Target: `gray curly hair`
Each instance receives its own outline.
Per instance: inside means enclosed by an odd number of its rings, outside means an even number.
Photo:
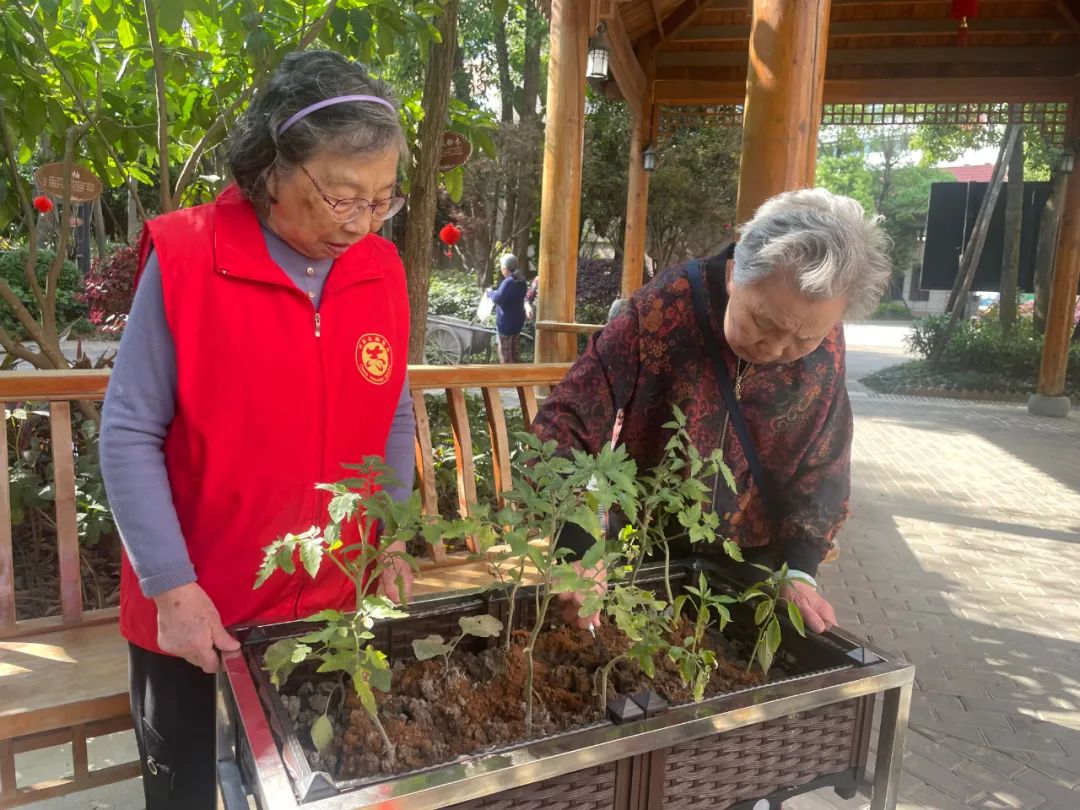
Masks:
[[[403,157],[408,149],[396,109],[397,100],[387,84],[371,76],[364,66],[335,52],[324,50],[310,50],[286,56],[265,87],[259,91],[231,134],[228,143],[228,160],[232,176],[248,198],[259,207],[273,202],[266,185],[271,169],[292,170],[326,148],[349,155],[377,155],[395,147]],[[293,114],[309,105],[329,98],[354,94],[372,95],[386,100],[394,109],[371,103],[348,103],[331,106],[308,115],[281,133],[280,127]]]
[[[818,188],[784,192],[766,201],[740,229],[740,239],[735,247],[733,281],[735,285],[752,284],[780,271],[789,272],[803,294],[814,299],[847,298],[846,319],[863,319],[874,311],[891,277],[890,238],[881,226],[882,216],[868,216],[856,200]]]

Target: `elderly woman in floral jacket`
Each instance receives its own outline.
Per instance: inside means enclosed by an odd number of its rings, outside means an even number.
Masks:
[[[712,509],[721,515],[721,531],[759,559],[776,567],[786,562],[797,581],[785,594],[799,605],[810,629],[821,633],[836,622],[832,607],[817,591],[815,575],[847,514],[853,417],[846,389],[843,319],[860,319],[873,311],[889,279],[888,240],[876,217],[868,217],[856,201],[816,189],[787,192],[767,201],[742,229],[739,242],[720,255],[665,271],[631,297],[627,309],[596,336],[540,411],[533,430],[542,438],[594,453],[612,439],[624,443],[641,470],[659,463],[670,433],[662,429],[677,404],[687,415],[690,436],[704,455],[720,447],[737,483],[737,492],[715,486]],[[721,368],[744,415],[768,493],[760,490],[724,399],[718,372]],[[707,327],[701,327],[691,287],[699,278]],[[576,617],[580,595],[568,597],[567,616],[587,627],[597,619]]]

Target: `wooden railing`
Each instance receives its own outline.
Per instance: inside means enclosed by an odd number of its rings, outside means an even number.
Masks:
[[[81,566],[77,521],[74,447],[72,431],[72,411],[79,401],[98,402],[105,398],[109,377],[105,371],[0,372],[0,402],[8,407],[25,402],[48,404],[54,469],[55,515],[59,562],[60,616],[16,621],[14,566],[8,459],[7,430],[0,431],[0,456],[5,470],[0,489],[0,639],[63,627],[98,623],[116,619],[116,608],[84,611],[81,590]],[[510,443],[501,391],[515,389],[526,429],[530,427],[538,409],[536,387],[556,385],[569,367],[565,364],[522,364],[518,365],[420,366],[410,367],[410,384],[416,416],[416,465],[424,512],[431,515],[438,512],[433,445],[425,392],[445,391],[455,449],[458,505],[461,514],[469,514],[477,499],[476,473],[473,458],[473,430],[486,429],[491,441],[495,491],[500,493],[510,487]],[[470,425],[466,404],[466,390],[478,388],[484,400],[485,426]],[[432,556],[437,564],[447,560],[446,549],[432,546]]]

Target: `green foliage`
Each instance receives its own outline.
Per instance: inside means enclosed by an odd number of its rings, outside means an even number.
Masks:
[[[26,247],[0,252],[0,279],[8,285],[35,318],[40,321],[41,313],[27,280],[25,270],[29,251]],[[56,316],[58,325],[63,328],[85,315],[87,310],[78,299],[81,290],[82,278],[75,264],[66,260],[60,273],[56,299]],[[18,340],[24,340],[28,337],[9,306],[5,304],[0,307],[0,325]],[[36,259],[36,277],[44,292],[49,269],[56,255],[50,250],[39,250]]]
[[[736,602],[737,598],[724,594],[717,594],[712,591],[703,572],[696,586],[685,586],[686,594],[676,598],[672,608],[677,622],[681,615],[683,606],[687,601],[694,607],[695,619],[692,633],[683,639],[681,645],[671,645],[668,655],[678,667],[684,681],[691,685],[695,702],[703,699],[705,690],[712,673],[717,667],[716,657],[712,650],[701,646],[707,631],[715,624],[721,632],[731,619],[728,605]]]
[[[758,630],[758,635],[750,661],[751,668],[756,659],[763,672],[768,673],[774,661],[782,640],[782,632],[777,612],[785,586],[792,586],[797,581],[789,576],[787,565],[783,565],[780,570],[774,571],[766,566],[754,564],[768,575],[765,579],[747,589],[742,596],[742,601],[756,604],[754,620]],[[787,611],[793,626],[799,634],[805,636],[804,622],[798,606],[790,600],[787,604]]]
[[[911,320],[913,316],[907,304],[903,301],[882,301],[870,318],[872,320]]]
[[[453,652],[463,639],[469,636],[480,638],[494,638],[501,634],[504,625],[497,618],[486,614],[459,618],[460,634],[447,642],[439,634],[432,634],[422,639],[415,639],[412,644],[416,658],[421,661],[440,656],[444,658],[446,669],[449,673],[450,659]]]
[[[275,641],[265,652],[264,664],[276,686],[282,686],[297,665],[309,660],[320,662],[317,671],[347,673],[361,703],[382,736],[388,756],[393,761],[394,749],[379,720],[374,690],[388,691],[392,682],[387,656],[370,644],[374,622],[406,616],[386,597],[373,593],[384,572],[401,563],[417,570],[417,561],[404,550],[406,541],[430,528],[420,514],[418,493],[405,503],[394,502],[387,489],[396,485],[390,469],[378,457],[368,457],[359,465],[343,465],[353,473],[353,477],[317,488],[332,494],[328,507],[329,522],[324,528],[314,527],[301,534],[288,534],[264,548],[264,558],[255,583],[256,589],[279,570],[286,574],[295,574],[297,559],[309,577],[315,578],[323,562],[330,561],[355,585],[356,613],[325,610],[307,619],[322,626],[303,636]],[[356,543],[345,543],[349,524],[359,529]],[[320,736],[327,730],[320,724]]]
[[[379,719],[374,690],[387,691],[391,684],[387,658],[372,646],[374,621],[401,616],[387,598],[372,596],[372,585],[394,560],[415,566],[415,560],[401,549],[418,535],[430,544],[468,536],[491,564],[508,596],[507,622],[485,615],[459,618],[460,634],[449,640],[435,634],[413,641],[413,651],[419,660],[443,656],[448,672],[450,656],[466,637],[495,638],[505,630],[505,644],[509,648],[518,593],[527,581],[536,585],[530,626],[522,652],[525,664],[525,734],[532,733],[534,651],[553,602],[560,593],[580,596],[579,616],[590,617],[603,610],[631,642],[628,648],[596,670],[596,698],[605,705],[611,668],[621,659],[635,663],[648,676],[654,676],[656,656],[667,653],[699,701],[717,664],[716,653],[703,641],[712,627],[722,631],[731,618],[728,606],[739,600],[735,594],[713,592],[704,574],[678,598],[673,597],[668,564],[664,564],[666,600],[634,584],[645,553],[662,546],[668,561],[667,539],[658,526],[665,518],[685,530],[691,543],[715,542],[719,519],[704,507],[710,490],[701,477],[718,476],[733,488],[734,481],[718,452],[703,458],[689,439],[686,416],[676,407],[673,421],[663,427],[671,433],[662,462],[642,478],[624,446],[604,446],[595,456],[576,450],[563,454],[554,440],[545,442],[531,433],[519,433],[512,487],[503,494],[504,507],[476,503],[465,518],[421,517],[419,495],[396,504],[385,490],[390,469],[373,457],[351,468],[355,477],[317,488],[331,493],[328,525],[278,539],[266,548],[256,587],[280,570],[291,575],[301,566],[311,578],[328,559],[355,583],[358,596],[354,615],[328,610],[309,618],[320,626],[305,635],[276,642],[267,651],[264,664],[279,687],[302,662],[318,661],[318,672],[344,672],[351,680],[361,702],[381,734],[390,758],[394,752]],[[749,590],[743,600],[766,599],[756,613],[761,635],[753,656],[767,673],[781,640],[775,610],[788,575],[785,567]],[[595,539],[582,560],[570,561],[571,550],[558,545],[559,536],[572,523]],[[631,524],[610,547],[598,516],[617,506]],[[310,730],[317,747],[326,745],[333,728],[325,714]],[[683,611],[688,604],[693,610],[692,630],[672,644],[668,637],[684,628]],[[345,523],[360,519],[358,542],[345,542]],[[382,528],[374,543],[366,542],[367,527],[377,524]],[[723,546],[733,558],[742,559],[733,542]],[[609,569],[617,581],[613,588],[605,587]],[[794,612],[791,619],[802,633],[801,620]]]
[[[475,319],[480,290],[473,278],[464,273],[453,271],[433,271],[430,278],[428,294],[428,311],[430,315],[453,317],[471,321]]]
[[[432,22],[441,12],[441,4],[427,0],[274,0],[261,4],[183,0],[155,2],[161,61],[157,70],[149,36],[144,2],[38,2],[11,0],[0,14],[0,93],[7,108],[20,110],[10,121],[16,161],[25,177],[35,164],[62,156],[66,134],[73,125],[89,121],[89,130],[76,148],[75,157],[88,163],[109,188],[122,186],[128,178],[145,185],[157,185],[163,163],[172,168],[170,195],[188,203],[213,193],[221,185],[225,170],[215,149],[252,94],[287,53],[305,47],[330,47],[385,72],[391,72],[400,52],[412,48],[421,54],[437,33]],[[168,110],[168,155],[159,155],[155,85],[157,74],[164,81]],[[414,81],[398,84],[406,101],[405,120],[413,127],[422,73],[422,62],[415,62]],[[8,175],[0,172],[0,229],[19,213]],[[177,185],[179,169],[191,160],[189,194]],[[471,131],[476,128],[475,115],[454,116],[454,127]]]
[[[661,269],[689,255],[707,255],[726,239],[734,236],[735,201],[742,133],[735,128],[710,127],[680,131],[665,144],[656,169],[650,177],[647,250]],[[596,233],[610,241],[620,251],[624,238],[631,124],[626,104],[590,95],[587,106],[582,204],[582,221],[590,221]]]
[[[8,433],[8,455],[12,529],[34,533],[55,525],[55,474],[48,412],[26,405],[6,412],[6,429]],[[97,425],[91,419],[74,424],[76,519],[80,543],[87,546],[95,546],[102,537],[114,533],[116,529],[107,499],[99,462]],[[45,540],[34,535],[34,542],[45,544]]]
[[[1034,393],[1045,339],[1035,329],[1030,317],[1021,318],[1010,332],[1005,332],[991,312],[986,317],[958,324],[937,363],[932,365],[929,360],[934,347],[944,334],[948,316],[932,316],[916,322],[906,341],[908,348],[919,360],[882,370],[863,379],[870,387],[883,392],[894,392],[920,388],[1027,393]],[[1080,344],[1074,343],[1070,347],[1067,365],[1067,389],[1072,393],[1080,392]]]
[[[828,190],[854,198],[870,213],[880,214],[883,218],[883,226],[893,240],[892,257],[895,270],[899,275],[914,260],[917,231],[925,226],[931,186],[934,182],[955,182],[952,174],[925,166],[911,164],[914,137],[909,131],[892,128],[866,129],[843,127],[836,130],[836,140],[820,147],[816,170],[816,184]]]

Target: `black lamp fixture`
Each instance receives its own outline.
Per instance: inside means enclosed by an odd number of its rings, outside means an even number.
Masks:
[[[642,153],[643,167],[646,172],[652,172],[656,169],[657,163],[657,153],[651,142]]]
[[[601,81],[608,79],[609,61],[609,55],[604,34],[606,24],[602,22],[598,25],[596,35],[591,39],[587,62],[587,79]]]

